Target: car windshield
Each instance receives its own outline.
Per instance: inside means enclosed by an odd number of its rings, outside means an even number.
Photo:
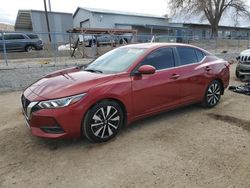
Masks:
[[[83,70],[87,71],[107,74],[114,73],[118,73],[122,72],[126,70],[134,63],[136,59],[142,55],[146,50],[146,49],[139,48],[141,49],[135,48],[119,48],[111,51],[101,56],[94,61],[90,64]]]

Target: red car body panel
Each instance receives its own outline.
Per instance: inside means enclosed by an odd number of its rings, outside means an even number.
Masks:
[[[85,97],[76,103],[66,107],[57,109],[43,109],[33,112],[31,119],[27,120],[30,126],[32,134],[40,137],[53,138],[75,138],[81,135],[81,128],[84,117],[90,108],[98,102],[105,99],[109,99],[116,100],[125,109],[127,125],[138,119],[181,106],[202,101],[207,87],[213,80],[218,79],[223,85],[225,89],[229,83],[229,65],[226,61],[219,59],[207,52],[201,49],[207,56],[201,62],[183,66],[179,66],[167,69],[157,71],[153,74],[146,75],[131,74],[138,65],[148,54],[157,49],[163,47],[168,47],[185,46],[195,48],[194,46],[175,44],[141,44],[132,47],[135,48],[141,48],[145,46],[149,49],[140,57],[124,72],[116,74],[100,74],[83,71],[78,68],[71,68],[55,72],[42,78],[30,86],[24,91],[23,96],[30,101],[42,101],[50,99],[56,99],[83,93],[88,93]],[[52,127],[56,125],[60,126],[64,132],[55,134],[43,132],[42,127]]]

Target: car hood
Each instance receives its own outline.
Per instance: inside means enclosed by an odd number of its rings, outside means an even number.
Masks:
[[[45,99],[52,99],[75,95],[78,94],[85,92],[96,86],[109,81],[113,79],[114,75],[101,74],[93,73],[81,70],[80,69],[76,67],[76,68],[65,69],[60,71],[54,72],[42,78],[30,86],[28,89],[32,91],[36,95]]]
[[[243,55],[248,55],[249,57],[250,53],[250,49],[248,49],[243,51],[239,54],[241,55],[245,56]]]

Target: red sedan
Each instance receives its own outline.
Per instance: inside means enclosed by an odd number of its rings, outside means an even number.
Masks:
[[[27,124],[30,128],[33,135],[49,138],[71,138],[83,135],[90,140],[94,142],[104,142],[114,138],[122,127],[134,121],[157,113],[193,103],[200,103],[206,107],[215,107],[219,102],[222,94],[229,83],[229,63],[204,50],[193,46],[181,44],[164,44],[151,43],[143,44],[129,45],[115,49],[98,58],[87,66],[70,68],[55,72],[42,78],[27,88],[24,92],[21,98],[24,113]]]

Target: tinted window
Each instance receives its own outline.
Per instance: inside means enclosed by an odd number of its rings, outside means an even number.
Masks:
[[[180,60],[181,65],[186,65],[198,62],[197,56],[195,50],[195,49],[187,47],[178,47],[177,49],[178,55],[179,53]]]
[[[205,56],[204,52],[203,52],[199,50],[195,50],[196,52],[196,53],[199,63]]]
[[[149,65],[153,66],[158,70],[174,67],[175,66],[173,52],[171,48],[161,48],[154,52],[149,55],[143,60],[142,65]]]
[[[25,39],[25,37],[23,35],[19,34],[6,34],[5,36],[4,34],[4,39],[7,40],[14,40]]]
[[[38,35],[32,34],[27,34],[27,36],[31,39],[38,39],[39,38]]]

